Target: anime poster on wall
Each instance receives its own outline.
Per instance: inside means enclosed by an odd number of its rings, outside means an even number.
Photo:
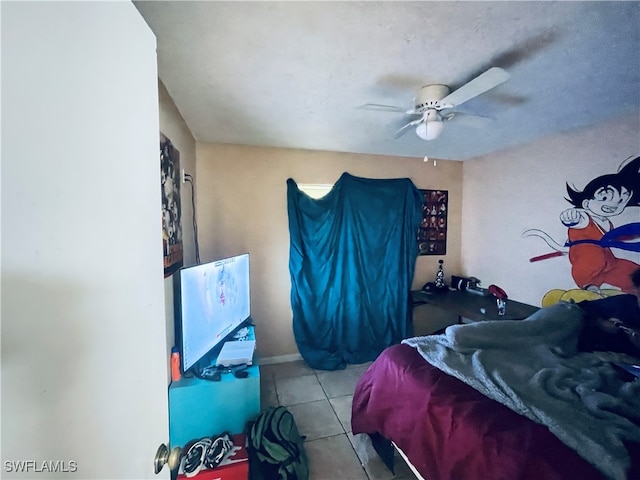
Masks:
[[[442,190],[431,190],[419,189],[423,197],[422,214],[422,218],[418,234],[419,255],[442,255],[446,254],[447,227],[448,201],[448,191]]]
[[[595,292],[605,289],[611,289],[629,293],[635,293],[635,288],[629,275],[640,267],[639,263],[623,257],[622,252],[640,252],[640,222],[635,222],[618,225],[614,224],[616,216],[631,208],[637,209],[640,205],[640,156],[622,162],[617,171],[605,172],[589,181],[584,187],[578,188],[567,183],[565,200],[571,205],[559,213],[559,219],[567,230],[567,239],[563,242],[558,241],[542,230],[530,229],[524,232],[524,237],[540,237],[553,251],[530,259],[531,263],[557,257],[568,256],[572,277],[578,288]]]
[[[180,190],[180,160],[178,151],[167,137],[161,133],[160,138],[161,188],[162,192],[162,226],[164,261],[164,278],[168,277],[183,266],[183,253],[181,219]]]

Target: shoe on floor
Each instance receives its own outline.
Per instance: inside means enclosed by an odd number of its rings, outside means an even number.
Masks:
[[[182,463],[182,469],[186,477],[192,477],[198,474],[202,468],[204,459],[208,450],[212,443],[211,438],[207,437],[191,442],[185,446]]]
[[[220,435],[212,439],[211,444],[208,448],[204,457],[203,462],[207,468],[216,468],[233,449],[234,445],[229,433],[225,432]]]

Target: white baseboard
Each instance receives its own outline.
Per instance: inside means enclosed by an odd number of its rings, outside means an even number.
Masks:
[[[259,358],[258,363],[260,365],[266,365],[284,363],[288,362],[301,361],[302,359],[301,355],[298,353],[296,354],[291,354],[276,356],[261,358]]]

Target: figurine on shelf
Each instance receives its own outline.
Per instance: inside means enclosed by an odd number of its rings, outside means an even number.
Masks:
[[[439,265],[439,267],[436,275],[435,286],[436,291],[444,291],[448,290],[448,288],[444,280],[443,261],[442,259],[438,261]]]
[[[444,281],[443,260],[439,260],[439,267],[436,276],[435,282],[428,282],[422,287],[422,291],[429,294],[434,293],[440,293],[448,291],[448,287]]]

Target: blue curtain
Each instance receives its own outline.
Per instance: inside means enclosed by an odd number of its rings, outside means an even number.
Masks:
[[[312,368],[328,370],[343,369],[349,363],[361,363],[375,359],[383,349],[409,336],[412,331],[408,300],[418,252],[417,233],[421,217],[422,196],[410,179],[366,179],[344,173],[324,198],[313,199],[300,190],[292,178],[287,180],[290,250],[291,299],[294,336],[302,357]]]

